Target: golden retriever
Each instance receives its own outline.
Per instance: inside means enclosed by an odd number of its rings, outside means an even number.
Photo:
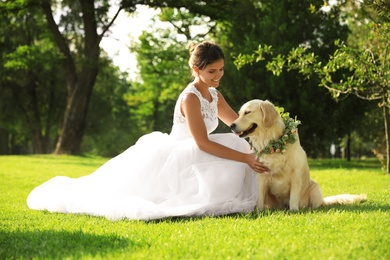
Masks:
[[[311,180],[309,170],[306,153],[300,145],[298,133],[296,127],[299,122],[289,119],[284,119],[271,102],[256,99],[249,101],[242,106],[239,112],[239,117],[232,123],[231,128],[233,132],[244,138],[249,136],[249,141],[260,160],[270,169],[270,172],[258,174],[258,180],[259,190],[257,206],[258,210],[277,208],[287,208],[293,211],[297,211],[302,208],[317,208],[325,205],[354,203],[366,200],[366,194],[356,195],[344,194],[324,198],[319,185],[315,181]]]

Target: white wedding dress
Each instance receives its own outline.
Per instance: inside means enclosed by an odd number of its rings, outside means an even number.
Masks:
[[[256,174],[247,164],[220,158],[199,150],[189,132],[186,120],[180,111],[180,105],[184,94],[188,92],[194,93],[200,98],[202,114],[211,140],[245,153],[251,153],[250,147],[246,141],[231,133],[223,134],[210,134],[218,126],[217,108],[218,96],[215,88],[208,88],[213,98],[212,102],[206,101],[191,82],[179,97],[175,109],[172,131],[169,135],[159,132],[153,132],[142,137],[132,146],[100,167],[92,174],[78,178],[72,178],[61,176],[54,177],[36,188],[28,195],[27,202],[29,208],[54,212],[88,214],[98,216],[104,216],[112,220],[125,219],[138,219],[143,220],[156,219],[174,216],[220,215],[232,213],[253,211],[256,204],[257,194]]]

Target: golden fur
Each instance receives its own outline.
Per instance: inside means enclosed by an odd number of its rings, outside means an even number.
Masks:
[[[287,146],[285,153],[262,154],[259,159],[270,169],[270,173],[263,173],[257,174],[258,178],[259,192],[258,196],[257,209],[262,210],[266,208],[288,208],[291,210],[296,211],[302,208],[317,208],[324,205],[354,203],[365,200],[366,195],[354,195],[346,194],[323,198],[319,184],[312,180],[311,181],[306,153],[301,146],[299,140],[298,136],[296,142]],[[285,126],[283,120],[271,102],[260,100],[251,100],[242,106],[240,110],[238,119],[233,122],[231,129],[242,137],[248,137],[254,148],[259,151],[265,147],[269,141],[279,139],[284,132]]]

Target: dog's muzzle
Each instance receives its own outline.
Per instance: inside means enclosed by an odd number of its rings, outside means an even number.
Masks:
[[[237,126],[234,122],[230,127],[232,131],[240,137],[245,137],[252,133],[258,126],[258,125],[254,123],[249,127],[245,130],[243,131],[239,131],[237,128]]]

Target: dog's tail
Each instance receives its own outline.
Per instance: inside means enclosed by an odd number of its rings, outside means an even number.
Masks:
[[[325,206],[341,204],[352,204],[361,202],[365,202],[367,198],[366,194],[355,195],[351,194],[340,194],[342,195],[329,196],[324,198],[324,204]]]

